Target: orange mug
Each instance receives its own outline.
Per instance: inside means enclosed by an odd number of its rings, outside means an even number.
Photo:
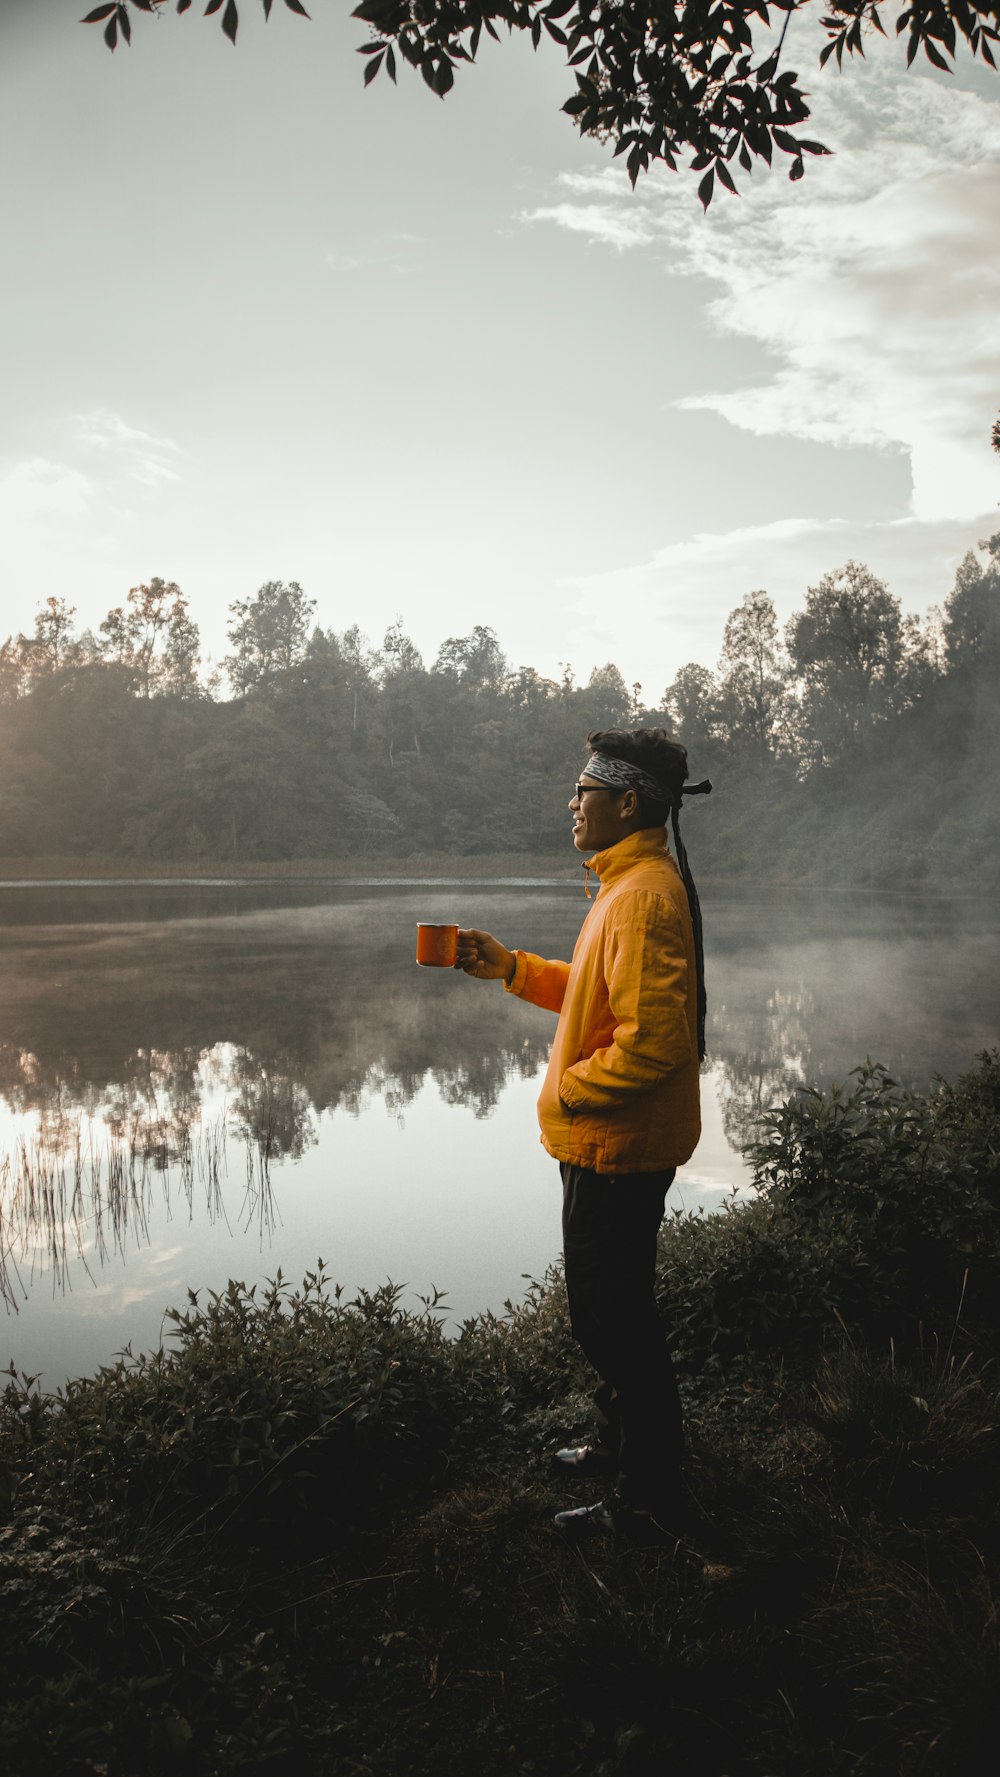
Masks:
[[[457,924],[436,924],[418,921],[417,931],[416,962],[422,966],[453,968],[457,960],[459,928]]]

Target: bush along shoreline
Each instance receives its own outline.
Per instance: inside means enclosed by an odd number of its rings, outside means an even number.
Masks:
[[[445,1335],[439,1298],[412,1313],[391,1285],[347,1302],[319,1266],[300,1286],[230,1287],[172,1312],[166,1350],[117,1362],[48,1396],[27,1376],[9,1374],[0,1412],[0,1760],[6,1773],[146,1777],[152,1773],[381,1773],[641,1777],[670,1768],[687,1777],[785,1777],[844,1772],[976,1774],[1000,1731],[1000,1532],[995,1507],[1000,1461],[1000,1051],[955,1083],[918,1096],[869,1063],[831,1092],[800,1091],[762,1121],[754,1151],[760,1195],[715,1217],[669,1219],[660,1238],[659,1285],[687,1405],[694,1522],[666,1545],[643,1548],[600,1537],[567,1546],[550,1522],[572,1491],[549,1471],[548,1451],[587,1426],[588,1373],[571,1341],[558,1273],[533,1283],[523,1304]]]

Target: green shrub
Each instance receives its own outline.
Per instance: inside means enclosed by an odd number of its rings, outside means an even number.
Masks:
[[[247,1502],[255,1519],[312,1507],[330,1515],[356,1514],[402,1492],[437,1469],[468,1412],[473,1382],[489,1394],[493,1380],[459,1363],[432,1304],[418,1314],[403,1310],[391,1284],[347,1302],[327,1287],[322,1268],[294,1291],[279,1278],[260,1292],[236,1282],[181,1311],[170,1311],[173,1347],[139,1359],[128,1356],[51,1396],[41,1396],[28,1379],[10,1379],[0,1410],[0,1459],[12,1500],[58,1489],[160,1518],[212,1512],[218,1526],[238,1511],[240,1536],[245,1534]]]
[[[847,1309],[874,1338],[923,1323],[946,1326],[964,1296],[968,1312],[995,1318],[1000,1265],[1000,1117],[996,1058],[983,1054],[978,1068],[955,1087],[924,1096],[901,1088],[883,1066],[869,1062],[853,1072],[854,1088],[835,1085],[826,1093],[805,1087],[761,1120],[762,1139],[749,1149],[766,1202],[787,1207],[789,1235],[830,1241],[831,1281],[842,1313]]]
[[[668,1220],[659,1239],[658,1292],[683,1374],[716,1387],[720,1375],[777,1355],[790,1364],[812,1363],[825,1338],[845,1324],[880,1349],[892,1337],[909,1344],[935,1329],[946,1337],[961,1303],[964,1326],[997,1325],[1000,1308],[1000,1056],[982,1055],[978,1067],[956,1084],[923,1096],[900,1088],[883,1067],[868,1062],[851,1076],[854,1085],[801,1089],[761,1120],[761,1137],[751,1148],[758,1199],[733,1203],[721,1214]]]

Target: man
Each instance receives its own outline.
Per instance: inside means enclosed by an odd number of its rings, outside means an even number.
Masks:
[[[659,730],[598,731],[587,736],[590,755],[570,802],[574,844],[600,879],[600,890],[582,926],[570,965],[507,948],[483,930],[461,930],[457,966],[476,979],[503,979],[507,990],[560,1015],[538,1106],[542,1143],[561,1165],[566,1288],[574,1337],[598,1373],[598,1428],[590,1443],[556,1452],[555,1463],[566,1473],[607,1475],[613,1486],[606,1500],[557,1514],[558,1525],[571,1531],[589,1523],[629,1530],[679,1521],[683,1432],[679,1397],[654,1297],[656,1238],[676,1168],[692,1155],[700,1134],[699,1065],[704,1053],[704,990],[699,907],[676,820],[683,794],[708,792],[711,784],[686,785],[686,749]],[[665,822],[672,817],[677,863],[668,850]]]

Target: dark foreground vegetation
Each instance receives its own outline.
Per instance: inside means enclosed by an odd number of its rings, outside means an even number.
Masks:
[[[299,1289],[229,1290],[173,1314],[169,1352],[119,1362],[46,1398],[24,1376],[9,1379],[0,1422],[1,1759],[10,1777],[36,1772],[141,1777],[151,1773],[436,1773],[639,1774],[979,1773],[1000,1730],[998,1335],[1000,1331],[1000,1051],[955,1085],[914,1097],[872,1066],[828,1094],[800,1093],[760,1129],[760,1198],[715,1218],[673,1221],[662,1234],[659,1280],[687,1396],[695,1515],[678,1542],[652,1548],[564,1543],[549,1522],[566,1497],[547,1472],[547,1450],[586,1425],[585,1378],[570,1340],[557,1278],[549,1277],[504,1319],[481,1318],[446,1337],[438,1304],[410,1314],[392,1288],[346,1303],[318,1272]]]
[[[627,685],[614,661],[596,665],[584,683],[567,667],[558,682],[508,660],[494,631],[483,625],[445,640],[429,665],[398,622],[375,644],[355,626],[339,631],[315,625],[315,604],[295,582],[272,581],[230,608],[229,653],[214,671],[201,662],[199,631],[180,588],[159,578],[134,588],[93,632],[77,633],[73,606],[53,597],[38,612],[34,633],[8,637],[0,648],[0,745],[4,760],[0,850],[24,872],[32,860],[61,860],[62,874],[86,875],[107,868],[213,873],[325,861],[337,872],[462,860],[573,858],[566,811],[589,729],[665,724],[685,742],[693,778],[712,777],[714,796],[685,812],[692,860],[697,876],[785,883],[991,892],[1000,884],[1000,791],[995,766],[1000,734],[1000,532],[961,562],[953,587],[928,587],[943,602],[919,622],[866,566],[850,561],[812,586],[781,633],[767,592],[747,592],[726,622],[717,666],[671,660],[659,683]]]

